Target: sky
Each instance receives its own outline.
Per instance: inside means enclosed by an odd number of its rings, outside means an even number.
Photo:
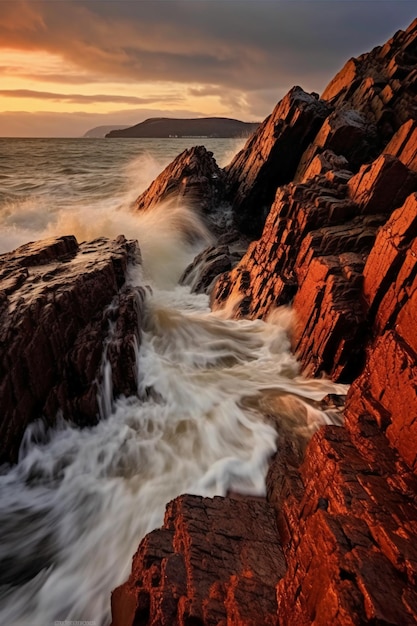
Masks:
[[[247,121],[262,121],[293,85],[300,85],[303,89],[320,93],[347,60],[383,43],[399,29],[405,29],[417,15],[417,2],[410,0],[0,0],[0,136],[51,137],[77,137],[94,127],[102,125],[132,125],[151,117],[199,117],[214,116],[231,117]]]

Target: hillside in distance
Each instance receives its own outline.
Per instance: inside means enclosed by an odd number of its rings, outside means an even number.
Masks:
[[[150,118],[138,124],[124,129],[114,130],[105,135],[109,138],[121,137],[130,138],[158,138],[181,137],[208,137],[219,138],[242,137],[249,136],[259,125],[259,123],[253,123],[243,122],[239,120],[219,117],[211,117],[209,118],[179,119],[171,118]]]
[[[104,138],[110,131],[128,128],[128,125],[104,125],[102,126],[94,127],[86,132],[83,136],[85,138]]]

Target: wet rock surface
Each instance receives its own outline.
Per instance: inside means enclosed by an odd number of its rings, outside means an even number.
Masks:
[[[114,241],[102,239],[80,244],[71,235],[24,245],[13,252],[0,256],[0,395],[2,410],[0,429],[0,461],[16,461],[22,435],[29,422],[42,417],[50,424],[54,423],[58,411],[62,411],[65,418],[81,426],[96,423],[100,412],[97,396],[103,383],[103,368],[102,357],[105,347],[112,370],[111,383],[115,394],[136,392],[136,370],[135,345],[140,343],[140,327],[143,291],[125,286],[127,263],[140,263],[140,253],[136,243],[121,237]]]
[[[135,210],[148,210],[161,203],[166,203],[167,207],[184,204],[203,213],[208,213],[219,206],[223,199],[224,193],[224,173],[218,166],[211,152],[207,151],[204,146],[198,146],[185,150],[169,164],[153,182],[137,199],[134,206]]]
[[[236,221],[242,232],[254,237],[259,236],[274,198],[277,187],[292,180],[302,154],[314,137],[330,110],[328,106],[313,95],[306,93],[299,87],[294,87],[277,105],[271,115],[267,117],[243,148],[225,169],[227,194],[232,204]]]

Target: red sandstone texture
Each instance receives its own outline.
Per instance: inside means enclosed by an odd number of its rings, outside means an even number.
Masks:
[[[231,625],[328,626],[388,625],[407,626],[417,623],[417,230],[416,144],[417,20],[405,31],[397,33],[388,43],[346,64],[322,95],[328,110],[318,128],[313,96],[301,97],[306,107],[315,111],[308,123],[295,88],[273,112],[274,124],[269,117],[226,171],[237,223],[253,236],[263,224],[258,212],[269,212],[260,240],[253,242],[239,265],[219,278],[210,298],[214,309],[233,299],[236,317],[263,318],[277,306],[291,302],[297,318],[291,342],[307,372],[325,374],[352,383],[346,402],[344,426],[326,426],[314,435],[306,449],[286,432],[279,435],[277,452],[269,467],[267,490],[270,509],[255,510],[251,500],[205,499],[184,496],[169,505],[164,527],[144,539],[134,560],[131,578],[113,593],[113,624]],[[263,168],[284,158],[282,138],[299,136],[307,140],[282,178],[279,167]],[[262,183],[266,180],[269,197],[262,198]],[[270,534],[263,539],[266,523]]]
[[[216,497],[212,499],[186,495],[179,497],[168,505],[163,528],[152,532],[143,540],[133,560],[132,572],[129,580],[112,593],[112,626],[144,625],[161,626],[191,625],[224,626],[231,624],[238,626],[274,625],[276,621],[277,604],[274,587],[285,570],[283,555],[279,543],[273,509],[263,500],[240,500]]]
[[[0,256],[0,399],[2,414],[0,425],[0,461],[16,461],[22,434],[29,422],[42,416],[52,424],[59,409],[64,417],[80,425],[96,423],[100,414],[96,396],[102,379],[102,358],[105,346],[112,369],[112,382],[115,395],[136,393],[136,373],[135,342],[139,345],[142,291],[124,286],[128,263],[140,263],[140,255],[137,243],[121,237],[114,241],[100,239],[79,245],[74,237],[66,236],[24,245],[13,252]],[[109,332],[110,320],[114,325],[113,332]]]

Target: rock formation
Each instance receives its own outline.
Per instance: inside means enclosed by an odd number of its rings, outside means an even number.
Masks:
[[[277,540],[277,533],[273,510],[265,501],[241,500],[217,497],[212,499],[186,495],[179,497],[168,505],[163,528],[150,533],[144,540],[134,558],[132,573],[127,582],[112,593],[113,626],[126,626],[130,624],[148,624],[154,626],[181,624],[245,624],[254,626],[258,624],[274,625],[277,608],[274,586],[285,570],[282,550]]]
[[[225,168],[227,193],[235,212],[237,224],[242,231],[253,236],[259,236],[274,197],[277,187],[292,180],[301,156],[314,137],[330,110],[328,106],[313,95],[308,94],[299,87],[294,87],[276,107],[247,142],[245,146],[234,158],[229,166]]]
[[[190,137],[200,138],[203,137],[218,138],[241,137],[247,136],[255,130],[258,125],[256,122],[243,122],[239,120],[221,117],[199,118],[188,119],[168,118],[156,117],[158,118],[150,118],[133,126],[112,130],[105,135],[109,138],[167,138]]]
[[[200,255],[182,278],[197,291],[210,291],[213,310],[233,303],[235,318],[266,318],[278,306],[292,304],[296,319],[290,340],[305,372],[351,383],[344,410],[344,424],[322,427],[308,443],[282,430],[267,476],[267,500],[232,495],[213,499],[184,495],[168,504],[164,526],[145,537],[134,557],[131,577],[112,594],[113,626],[261,626],[353,626],[365,624],[407,626],[417,623],[417,105],[417,20],[384,45],[348,62],[319,97],[294,86],[224,171],[202,146],[181,153],[137,200],[135,210],[147,210],[159,202],[184,203],[208,217],[215,233],[214,219],[227,224],[229,207],[234,220],[230,233]],[[0,426],[0,461],[15,461],[26,424],[42,415],[51,424],[59,411],[79,425],[95,423],[111,395],[136,393],[135,346],[140,343],[143,290],[126,286],[126,265],[141,262],[137,243],[122,238],[78,244],[74,237],[62,237],[24,246],[0,258],[0,396],[2,411]],[[253,239],[240,259],[245,235]],[[111,381],[105,377],[106,361],[111,365]]]
[[[344,425],[322,427],[305,448],[286,432],[279,435],[277,452],[270,465],[267,481],[267,503],[250,499],[181,497],[168,505],[164,527],[144,538],[135,557],[130,579],[112,594],[113,626],[170,624],[210,626],[215,625],[343,626],[363,624],[417,625],[417,344],[415,326],[417,315],[417,19],[405,32],[398,31],[390,41],[357,59],[351,59],[324,91],[321,101],[294,87],[226,169],[226,196],[233,205],[236,224],[246,233],[261,238],[252,242],[240,263],[219,277],[210,295],[213,309],[235,301],[235,317],[266,318],[277,305],[292,303],[297,318],[291,341],[306,371],[352,383],[346,400]],[[207,254],[216,264],[215,250]]]
[[[184,203],[191,208],[207,213],[217,208],[222,200],[224,192],[224,174],[217,165],[212,153],[206,150],[205,146],[198,146],[185,150],[176,157],[153,182],[137,199],[134,206],[135,210],[147,210],[158,204],[165,202],[176,204]]]
[[[51,424],[56,418],[57,411],[61,410],[65,418],[79,425],[94,424],[98,420],[100,408],[97,397],[103,380],[103,356],[104,350],[111,366],[112,387],[115,394],[136,394],[136,368],[135,345],[140,343],[141,305],[144,293],[125,285],[127,263],[140,263],[140,253],[136,243],[121,237],[114,241],[100,239],[79,245],[74,237],[66,236],[28,244],[0,257],[0,339],[2,347],[0,358],[0,394],[2,413],[0,424],[0,462],[16,460],[23,433],[29,422],[42,416]]]

